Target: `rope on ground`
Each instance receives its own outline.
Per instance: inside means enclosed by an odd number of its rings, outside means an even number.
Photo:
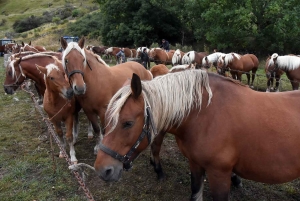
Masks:
[[[49,132],[54,139],[64,157],[70,167],[71,166],[73,165],[65,150],[60,143],[60,142],[57,136],[49,119],[45,117],[44,113],[41,109],[38,103],[35,98],[35,95],[30,91],[28,91],[24,89],[24,85],[21,86],[22,90],[29,94],[30,94],[32,100],[33,100],[35,108],[40,114],[45,122],[47,126]],[[92,195],[89,190],[86,186],[84,182],[85,175],[83,174],[82,178],[77,170],[79,169],[72,171],[78,182],[80,186],[84,192],[89,201],[95,201]]]

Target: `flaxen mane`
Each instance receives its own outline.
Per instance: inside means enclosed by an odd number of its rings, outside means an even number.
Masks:
[[[193,108],[197,108],[201,109],[202,100],[202,96],[204,89],[208,92],[209,96],[208,104],[210,104],[213,95],[209,85],[208,73],[206,71],[198,70],[189,70],[176,73],[163,75],[151,81],[143,82],[142,80],[142,95],[145,101],[145,105],[149,105],[152,109],[154,119],[158,132],[167,128],[175,124],[180,124]],[[111,129],[108,133],[112,132],[115,128],[119,119],[119,114],[125,102],[131,94],[131,87],[128,85],[121,88],[112,98],[108,106],[106,114],[108,121],[107,125],[111,124]]]
[[[269,67],[275,64],[273,59],[277,58],[275,63],[277,64],[280,69],[289,71],[294,70],[300,67],[300,57],[291,55],[280,56],[276,53],[274,53],[271,57],[271,58],[268,65]]]

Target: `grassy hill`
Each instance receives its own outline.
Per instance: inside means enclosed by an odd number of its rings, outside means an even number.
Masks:
[[[20,43],[21,41],[28,42],[31,40],[33,45],[41,45],[46,46],[47,49],[52,50],[57,50],[59,46],[58,38],[63,35],[69,35],[66,31],[67,24],[75,21],[84,15],[99,9],[98,3],[94,0],[49,0],[44,1],[36,0],[0,0],[0,38],[9,37],[11,36],[15,40]],[[71,8],[72,12],[76,9],[80,14],[76,17],[70,15],[63,19],[56,17],[56,19],[49,19],[50,23],[44,24],[37,28],[24,32],[20,33],[16,33],[13,28],[13,24],[18,20],[25,19],[33,15],[41,18],[46,13],[56,13],[63,12],[65,8]],[[97,41],[93,41],[94,44],[97,44]]]

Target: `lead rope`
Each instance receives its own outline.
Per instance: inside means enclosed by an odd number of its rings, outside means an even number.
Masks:
[[[29,94],[30,94],[31,98],[33,101],[35,105],[35,109],[39,112],[46,124],[49,132],[54,139],[60,150],[63,156],[67,162],[69,166],[71,166],[73,165],[65,150],[60,143],[56,134],[53,128],[49,119],[47,118],[45,118],[45,116],[39,105],[35,99],[35,95],[31,92],[24,89],[24,85],[21,86],[21,87],[23,91],[24,91]],[[78,171],[77,171],[78,169],[72,171],[78,182],[81,188],[84,192],[89,201],[95,201],[92,195],[89,190],[86,186],[83,178],[85,178],[85,176],[83,172],[82,177],[80,175]]]

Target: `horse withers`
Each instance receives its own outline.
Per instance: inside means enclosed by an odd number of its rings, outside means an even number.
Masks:
[[[191,174],[191,185],[192,193],[191,200],[203,200],[204,178],[207,178],[213,200],[222,201],[228,201],[231,181],[231,173],[234,172],[244,178],[260,182],[273,184],[291,181],[300,176],[300,162],[297,158],[300,154],[300,126],[299,122],[300,116],[300,93],[296,91],[277,93],[264,93],[255,91],[235,80],[201,70],[189,70],[176,73],[171,73],[146,82],[141,82],[137,75],[132,76],[131,84],[123,87],[112,97],[107,109],[105,134],[94,165],[96,171],[104,181],[118,181],[121,177],[123,168],[128,169],[133,161],[157,136],[160,131],[166,131],[175,135],[176,141],[182,154],[188,158]],[[268,117],[272,112],[272,122]],[[245,105],[252,105],[246,108]]]

